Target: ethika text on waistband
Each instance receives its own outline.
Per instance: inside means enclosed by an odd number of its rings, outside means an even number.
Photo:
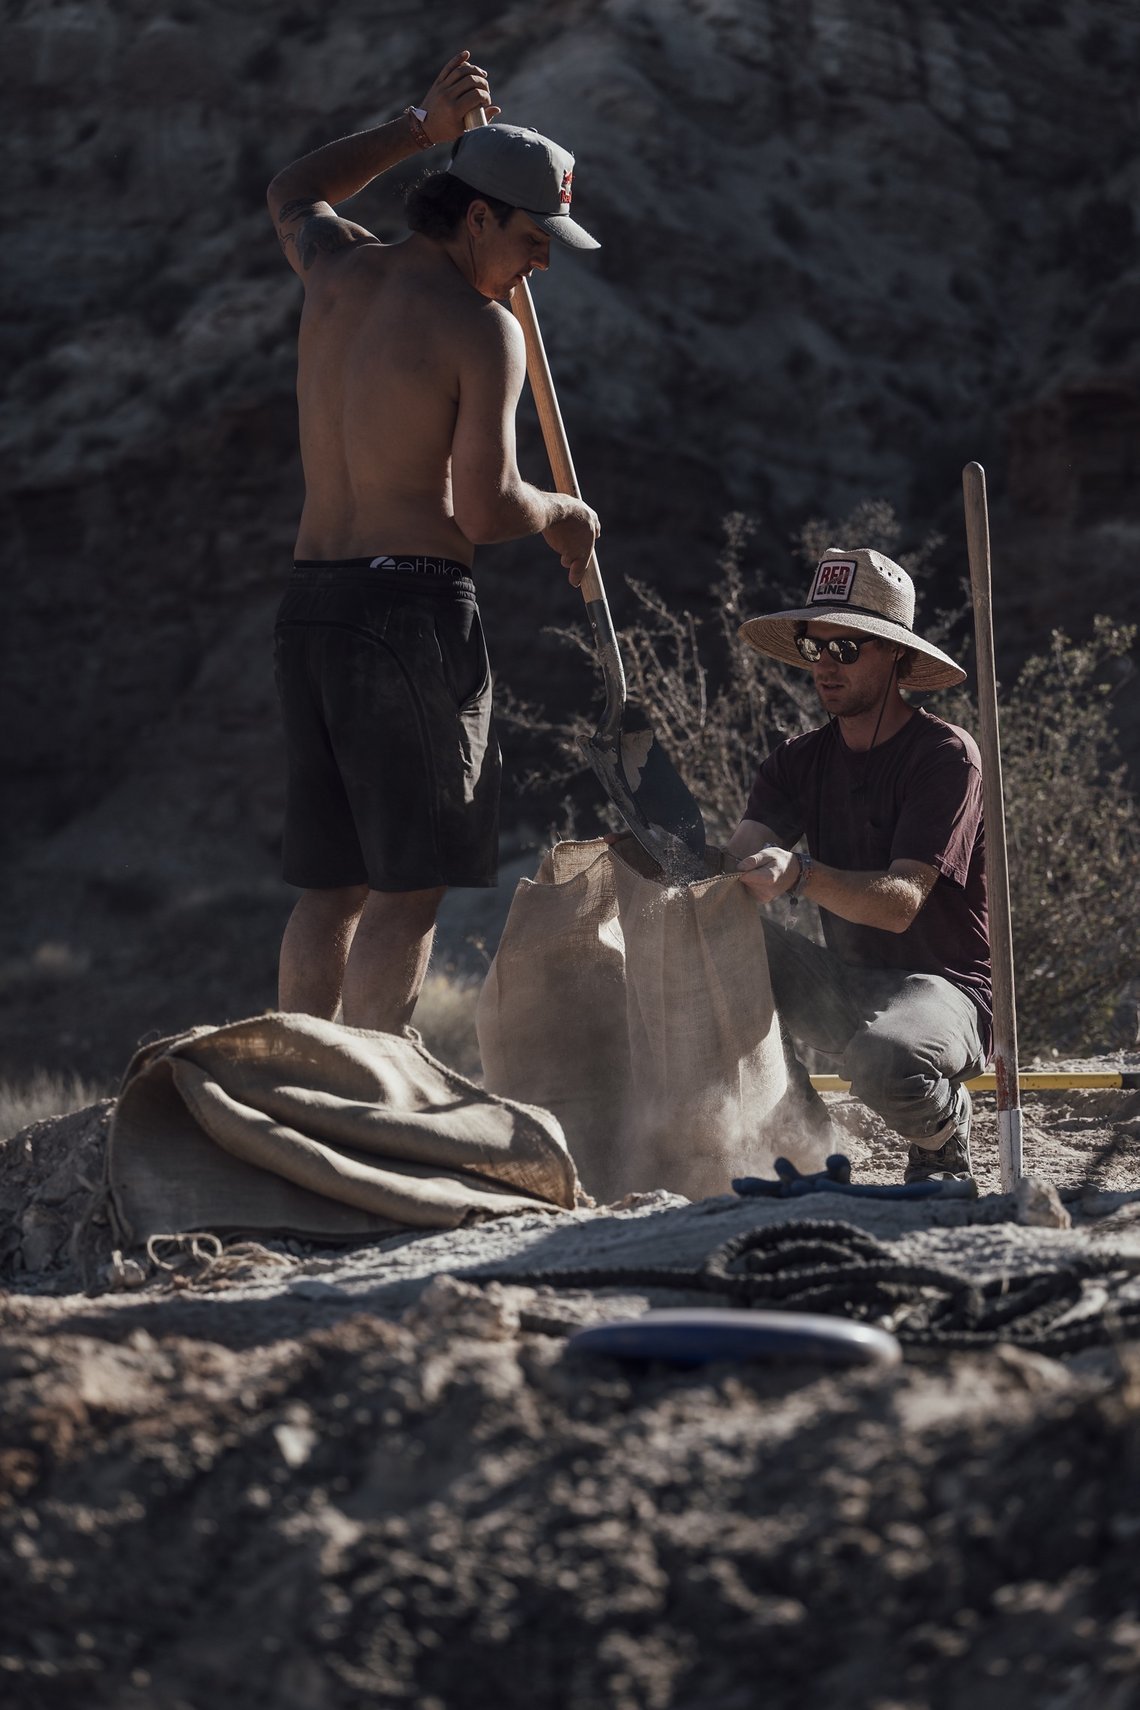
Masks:
[[[472,571],[466,565],[440,557],[416,555],[379,555],[374,557],[365,557],[329,560],[294,560],[294,569],[301,570],[369,570],[415,576],[470,580]]]

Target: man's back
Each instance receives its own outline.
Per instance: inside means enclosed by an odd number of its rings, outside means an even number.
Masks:
[[[474,550],[452,515],[450,460],[458,408],[463,354],[495,334],[488,320],[506,312],[474,290],[422,240],[414,237],[399,245],[363,244],[320,269],[308,284],[300,331],[297,393],[306,494],[295,554],[301,559],[330,559],[394,553],[437,555],[470,565]]]

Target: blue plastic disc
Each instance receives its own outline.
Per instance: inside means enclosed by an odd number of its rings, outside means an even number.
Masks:
[[[787,1361],[895,1365],[902,1359],[900,1342],[889,1332],[839,1317],[779,1311],[692,1308],[649,1311],[641,1317],[593,1325],[569,1337],[569,1347],[577,1352],[634,1360],[653,1360],[688,1366],[727,1361]]]

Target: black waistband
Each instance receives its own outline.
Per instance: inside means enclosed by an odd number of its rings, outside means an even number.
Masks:
[[[426,578],[444,578],[450,580],[471,580],[471,570],[467,565],[440,557],[417,555],[380,555],[373,557],[365,557],[328,560],[294,560],[294,570],[367,570]]]

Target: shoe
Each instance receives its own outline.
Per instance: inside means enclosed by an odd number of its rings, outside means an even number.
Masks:
[[[972,1103],[967,1088],[962,1084],[957,1088],[956,1100],[951,1119],[953,1125],[947,1138],[936,1148],[911,1143],[903,1182],[909,1183],[933,1180],[970,1180],[973,1176],[969,1142],[972,1114]]]

